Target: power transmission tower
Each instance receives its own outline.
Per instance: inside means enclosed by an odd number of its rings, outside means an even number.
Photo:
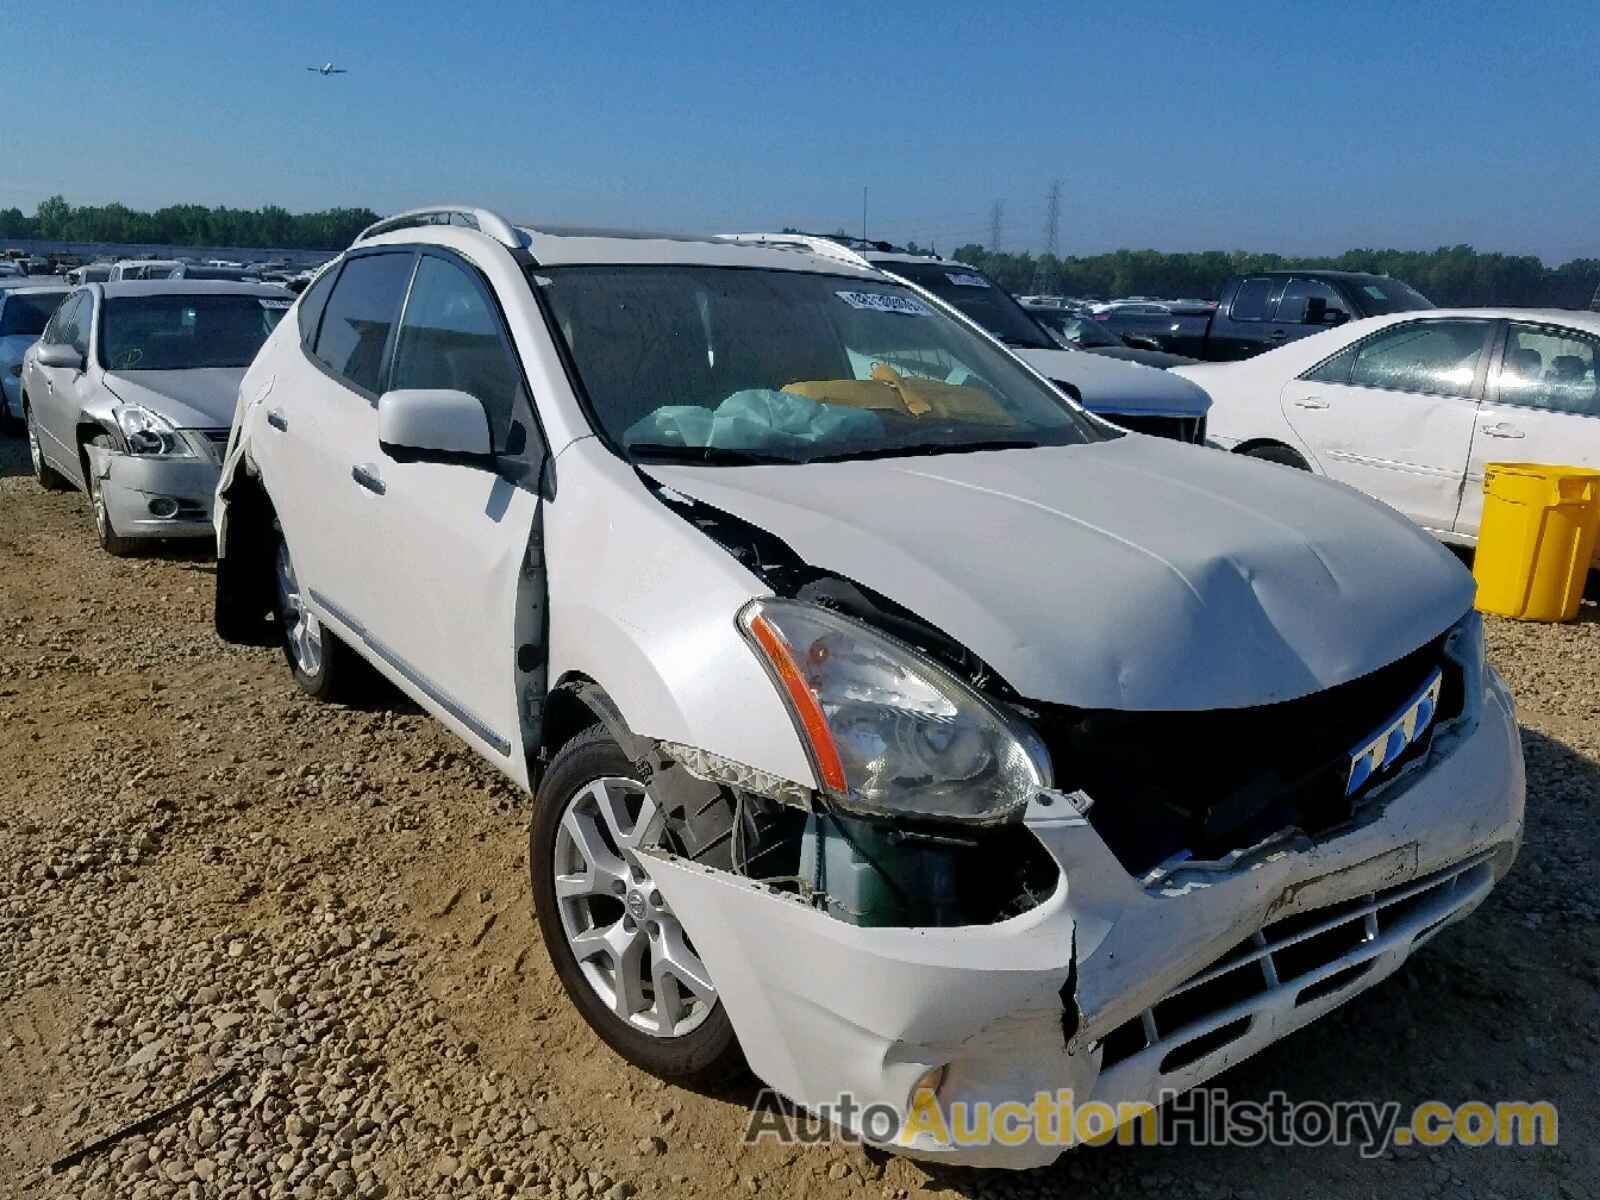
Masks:
[[[1057,179],[1052,181],[1047,197],[1047,212],[1045,226],[1045,255],[1052,261],[1048,271],[1044,255],[1039,259],[1032,286],[1036,294],[1053,294],[1056,290],[1054,274],[1054,261],[1058,252],[1058,235],[1061,181]]]
[[[1000,250],[1005,200],[997,198],[992,205],[990,215],[990,251],[997,254]]]

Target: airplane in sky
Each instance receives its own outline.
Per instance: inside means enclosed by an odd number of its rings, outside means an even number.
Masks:
[[[348,73],[347,69],[336,67],[331,61],[319,66],[307,66],[305,70],[316,72],[323,76],[328,76],[336,74]]]

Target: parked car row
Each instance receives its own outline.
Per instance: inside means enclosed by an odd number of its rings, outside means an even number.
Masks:
[[[1327,475],[1382,500],[1446,542],[1475,545],[1482,513],[1485,464],[1507,460],[1600,467],[1600,313],[1509,309],[1451,310],[1412,308],[1347,323],[1243,362],[1180,367],[1176,372],[1203,385],[1214,399],[1209,437],[1223,448]]]
[[[316,269],[296,266],[281,258],[249,262],[214,258],[202,261],[194,258],[128,258],[87,262],[75,256],[48,258],[27,257],[18,252],[14,258],[9,251],[0,253],[0,283],[14,276],[62,275],[73,287],[91,282],[120,282],[132,280],[176,278],[221,279],[243,282],[281,283],[297,293]]]
[[[671,1080],[705,1084],[746,1068],[805,1108],[829,1106],[870,1142],[931,1160],[1017,1167],[1049,1162],[1061,1144],[946,1142],[904,1120],[916,1103],[1023,1102],[1070,1087],[1078,1102],[1159,1102],[1307,1024],[1396,971],[1416,947],[1473,910],[1511,866],[1521,837],[1524,781],[1511,697],[1485,658],[1470,576],[1438,542],[1385,506],[1304,472],[1130,432],[1129,390],[1103,392],[1104,420],[1074,399],[1116,375],[1171,415],[1205,394],[1181,376],[1061,347],[1001,290],[954,263],[795,235],[627,236],[516,226],[482,208],[406,212],[373,224],[296,299],[263,285],[183,280],[90,283],[70,293],[24,356],[22,400],[40,482],[86,489],[104,541],[209,524],[217,541],[216,629],[227,641],[279,644],[298,687],[332,701],[374,671],[421,705],[518,786],[534,791],[529,866],[537,923],[563,989],[598,1035],[626,1059]],[[889,1134],[852,1123],[881,1105],[901,1119]]]

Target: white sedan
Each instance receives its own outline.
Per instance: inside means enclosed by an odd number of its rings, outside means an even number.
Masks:
[[[1175,368],[1211,394],[1210,439],[1221,448],[1306,469],[1343,481],[1393,506],[1446,542],[1474,545],[1482,514],[1485,463],[1515,461],[1600,467],[1600,313],[1514,309],[1444,310],[1399,313],[1350,323],[1241,362]]]

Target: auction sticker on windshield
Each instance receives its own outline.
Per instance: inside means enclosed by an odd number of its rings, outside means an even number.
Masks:
[[[986,288],[992,285],[982,276],[969,273],[947,273],[946,277],[953,286]]]
[[[835,294],[853,308],[908,315],[927,315],[929,310],[915,297],[881,293],[866,293],[850,291],[840,291]]]

